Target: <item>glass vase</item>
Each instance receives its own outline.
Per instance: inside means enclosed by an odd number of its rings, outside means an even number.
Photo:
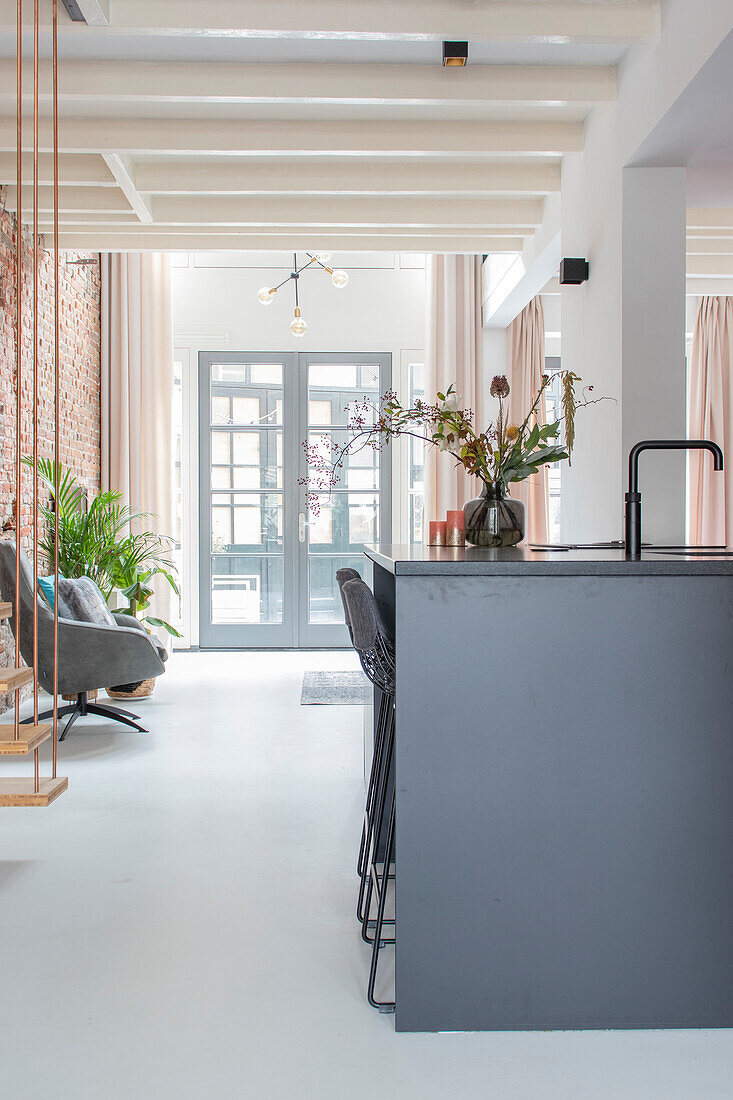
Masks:
[[[492,548],[515,546],[525,537],[525,507],[522,501],[508,497],[503,482],[485,482],[480,496],[464,504],[466,541],[476,546]]]

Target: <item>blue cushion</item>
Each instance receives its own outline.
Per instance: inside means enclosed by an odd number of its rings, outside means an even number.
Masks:
[[[38,584],[47,602],[52,609],[54,608],[55,590],[55,576],[46,577],[38,577]]]
[[[51,609],[53,610],[55,599],[55,576],[51,575],[47,577],[38,577],[38,583],[39,587]],[[70,612],[62,593],[59,600],[59,615],[62,617],[71,617]]]

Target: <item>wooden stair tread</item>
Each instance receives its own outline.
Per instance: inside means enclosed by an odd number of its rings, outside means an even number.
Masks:
[[[16,740],[14,736],[15,730],[13,725],[0,725],[0,755],[22,755],[30,752],[52,735],[52,723],[42,723],[37,725],[27,724],[21,724],[19,728],[19,736]]]
[[[0,778],[0,807],[25,807],[33,806],[46,807],[68,788],[68,777],[46,778],[40,778],[38,793],[34,788],[34,780],[32,777],[24,778]]]
[[[10,668],[0,668],[0,693],[8,693],[33,682],[33,669],[29,667]]]
[[[4,620],[10,618],[12,614],[13,608],[11,603],[5,602],[0,601],[0,620]]]

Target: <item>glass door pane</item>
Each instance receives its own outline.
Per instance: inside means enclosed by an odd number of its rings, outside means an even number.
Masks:
[[[389,453],[366,446],[352,452],[345,458],[333,490],[319,495],[316,507],[308,510],[305,541],[301,545],[301,589],[300,628],[301,644],[324,645],[348,644],[336,575],[338,568],[351,567],[364,574],[363,545],[389,537]],[[372,408],[390,384],[390,355],[343,356],[306,354],[300,356],[299,380],[305,391],[300,425],[310,446],[328,461],[341,450],[349,438],[355,415],[368,422],[374,419]],[[311,492],[321,487],[311,467],[305,474]]]
[[[369,402],[377,403],[390,381],[390,355],[264,354],[205,352],[199,354],[200,482],[200,644],[203,648],[349,646],[336,577],[337,569],[348,565],[364,573],[363,544],[390,539],[390,450],[379,453],[367,446],[347,456],[332,493],[321,494],[320,507],[306,514],[307,471],[304,441],[328,456],[347,442],[357,406],[362,417]]]
[[[201,611],[201,645],[293,645],[294,622],[288,553],[293,554],[286,528],[286,434],[294,418],[288,409],[286,373],[292,374],[292,357],[243,357],[229,353],[205,353],[201,363],[202,478]]]

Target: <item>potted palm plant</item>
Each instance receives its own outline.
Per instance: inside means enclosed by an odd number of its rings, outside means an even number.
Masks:
[[[175,564],[171,559],[172,539],[149,530],[136,530],[150,518],[150,513],[132,509],[123,502],[122,494],[113,490],[100,490],[85,507],[87,492],[71,471],[65,471],[51,460],[42,458],[38,462],[38,478],[50,492],[50,499],[39,504],[43,525],[39,546],[49,569],[54,569],[56,528],[58,522],[59,573],[66,578],[92,577],[108,602],[116,590],[127,602],[127,606],[117,609],[138,619],[148,632],[159,627],[175,637],[181,637],[175,627],[161,618],[148,614],[153,591],[152,579],[160,576],[179,595]],[[109,694],[120,697],[148,695],[152,692],[155,680],[108,688]],[[23,462],[32,469],[32,460],[26,457]]]
[[[127,601],[127,606],[118,610],[137,619],[150,633],[150,628],[161,628],[174,637],[181,637],[180,633],[166,620],[147,613],[155,591],[151,583],[155,577],[162,577],[178,596],[179,589],[174,573],[175,567],[170,559],[158,552],[159,548],[151,538],[151,532],[131,533],[120,545],[120,551],[115,574],[115,587]],[[119,685],[107,688],[107,693],[114,698],[137,698],[151,695],[156,682],[154,678],[134,684]],[[152,535],[154,541],[161,536]]]

